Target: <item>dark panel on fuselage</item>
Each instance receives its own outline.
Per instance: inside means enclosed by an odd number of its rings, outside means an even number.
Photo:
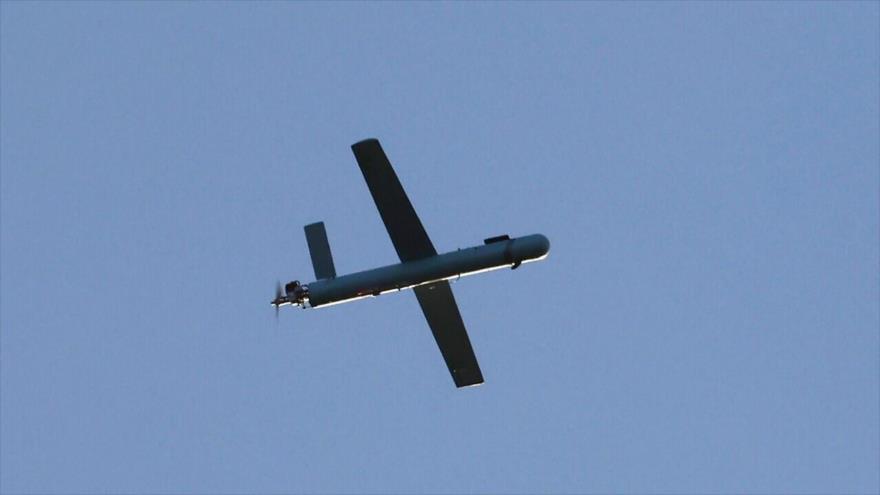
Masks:
[[[509,235],[505,234],[506,235],[502,235],[485,239],[483,244],[489,244],[506,241],[510,239]]]
[[[438,254],[435,249],[380,144],[377,139],[367,139],[351,146],[386,228],[400,259],[405,262],[424,258]]]
[[[420,305],[454,381],[457,387],[471,386],[483,383],[483,378],[450,286],[445,280],[431,284],[419,286],[413,289]]]

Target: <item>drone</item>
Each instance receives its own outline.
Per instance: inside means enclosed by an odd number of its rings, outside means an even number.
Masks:
[[[455,384],[459,388],[482,384],[484,380],[448,281],[470,275],[508,267],[515,269],[526,263],[545,259],[551,246],[545,235],[537,234],[514,238],[504,235],[488,238],[480,245],[440,254],[435,249],[378,140],[366,139],[351,146],[357,162],[401,262],[394,264],[341,276],[337,276],[324,224],[320,222],[305,225],[304,230],[316,280],[305,285],[294,279],[283,287],[277,283],[275,297],[271,302],[277,312],[282,306],[297,306],[303,308],[318,308],[409,289],[413,290]]]

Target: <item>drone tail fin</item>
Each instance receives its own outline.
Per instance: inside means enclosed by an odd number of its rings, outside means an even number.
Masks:
[[[336,272],[325,228],[323,222],[317,222],[305,226],[304,229],[316,278],[319,280],[336,277]]]

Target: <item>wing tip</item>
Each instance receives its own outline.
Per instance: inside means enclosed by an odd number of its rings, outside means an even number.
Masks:
[[[351,145],[351,148],[354,149],[370,145],[379,145],[379,140],[376,138],[366,138],[355,143]]]
[[[475,387],[484,384],[484,379],[479,369],[475,370],[464,368],[452,370],[453,379],[457,388]]]

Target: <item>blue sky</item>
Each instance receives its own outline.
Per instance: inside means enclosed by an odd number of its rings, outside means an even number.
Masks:
[[[0,290],[0,491],[5,493],[456,492],[876,493],[880,490],[878,174],[880,159],[880,10],[877,3],[261,3],[1,3],[0,8]],[[339,274],[392,263],[396,256],[348,146],[364,137],[379,137],[438,251],[473,245],[492,235],[543,233],[553,242],[550,257],[540,263],[462,280],[453,286],[487,384],[456,391],[412,293],[399,294],[315,311],[283,310],[277,325],[269,305],[275,280],[310,279],[312,272],[301,226],[325,220]]]

